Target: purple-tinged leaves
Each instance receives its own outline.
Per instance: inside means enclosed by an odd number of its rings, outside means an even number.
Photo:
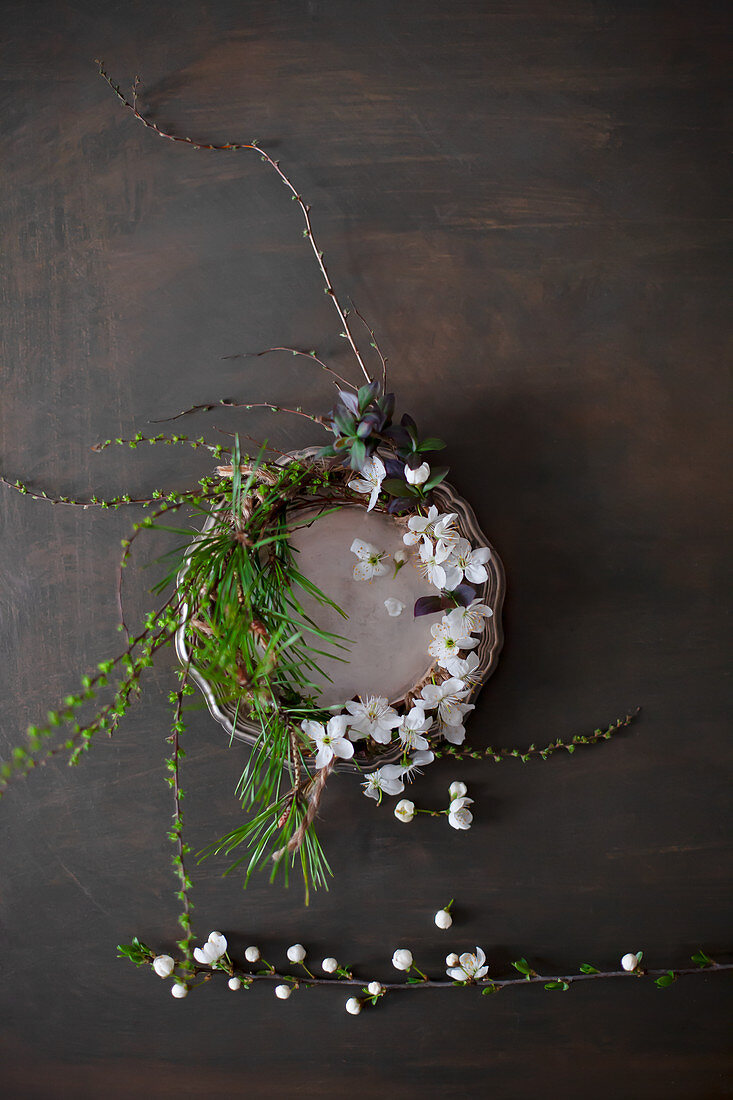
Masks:
[[[388,513],[398,515],[411,510],[414,508],[414,500],[403,497],[395,497],[390,500],[387,507]]]
[[[356,394],[349,393],[339,389],[338,392],[342,403],[346,408],[350,412],[356,417],[359,413],[359,406]]]
[[[415,601],[413,614],[415,618],[440,612],[454,605],[451,601],[445,597],[437,596],[425,596],[419,598]]]
[[[474,599],[476,599],[477,593],[476,589],[471,585],[465,582],[458,585],[450,594],[456,602],[460,605],[468,607]]]
[[[397,459],[383,456],[382,460],[384,464],[387,476],[391,478],[402,478],[404,474],[404,463]]]

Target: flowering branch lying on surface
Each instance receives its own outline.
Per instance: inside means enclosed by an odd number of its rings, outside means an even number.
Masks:
[[[329,977],[318,977],[305,965],[306,951],[301,944],[293,945],[287,952],[289,961],[303,967],[306,976],[280,971],[270,964],[254,972],[236,966],[227,955],[227,939],[218,932],[212,932],[208,943],[194,952],[198,960],[212,959],[203,965],[193,966],[191,975],[183,980],[176,978],[171,990],[175,997],[185,996],[188,990],[217,976],[227,977],[230,989],[250,988],[255,982],[273,982],[278,999],[287,999],[295,989],[324,985],[358,988],[366,995],[363,999],[350,998],[345,1007],[352,1014],[357,1014],[366,1000],[375,1004],[384,993],[427,988],[474,988],[483,995],[530,984],[541,985],[548,991],[568,991],[571,985],[586,981],[631,977],[652,979],[658,988],[668,988],[681,977],[702,972],[719,972],[733,970],[733,962],[718,963],[701,949],[690,957],[695,966],[667,968],[641,968],[642,951],[623,955],[620,969],[603,970],[587,963],[581,965],[578,972],[562,974],[541,974],[523,957],[510,963],[519,976],[495,979],[486,976],[488,970],[485,954],[481,948],[459,955],[452,953],[446,957],[446,978],[431,978],[417,968],[410,949],[398,948],[391,957],[394,968],[407,974],[406,981],[384,982],[354,977],[351,968],[340,967],[336,959],[329,957],[323,960],[321,968]],[[132,944],[118,946],[120,957],[126,957],[138,965],[150,965],[162,978],[174,975],[175,961],[168,955],[156,956],[152,950],[136,938]],[[245,955],[251,964],[263,962],[258,947],[247,947]]]

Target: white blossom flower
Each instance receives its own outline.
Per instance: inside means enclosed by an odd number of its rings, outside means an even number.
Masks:
[[[455,953],[451,953],[446,956],[445,962],[447,967],[455,967],[459,961],[459,956]]]
[[[188,987],[182,983],[176,982],[171,989],[171,994],[174,998],[179,999],[185,998],[188,994]]]
[[[290,985],[280,984],[275,987],[274,993],[277,998],[285,1000],[291,996],[292,992],[292,988]]]
[[[397,970],[404,971],[409,971],[413,963],[413,955],[409,949],[402,948],[394,951],[392,959],[392,964]]]
[[[466,732],[465,725],[460,721],[449,724],[439,719],[436,732],[438,736],[443,738],[453,745],[461,745],[465,742]],[[472,704],[457,703],[455,709],[462,711],[462,707],[468,710],[474,709]]]
[[[168,978],[175,968],[175,962],[173,958],[165,953],[155,958],[152,965],[155,972],[160,978]]]
[[[450,784],[449,791],[449,795],[451,802],[453,800],[467,795],[467,785],[462,781],[455,781]]]
[[[450,825],[455,829],[460,830],[466,830],[470,828],[473,817],[471,811],[467,808],[469,804],[473,804],[473,799],[465,797],[461,797],[451,801],[449,808],[448,820]]]
[[[392,795],[401,794],[404,790],[404,783],[401,779],[405,771],[400,765],[385,765],[376,771],[367,774],[366,781],[363,785],[365,795],[380,802],[383,794]]]
[[[382,482],[386,475],[386,469],[381,459],[377,456],[373,456],[365,462],[360,471],[361,477],[352,480],[348,483],[348,487],[360,493],[369,494],[370,498],[366,511],[371,511],[375,506],[381,487]]]
[[[297,943],[291,946],[287,949],[287,958],[292,963],[302,963],[306,956],[306,950],[302,944]]]
[[[372,578],[386,574],[389,571],[384,559],[389,556],[386,552],[361,539],[354,539],[350,548],[351,552],[355,554],[359,560],[353,569],[353,576],[355,580],[371,581]]]
[[[404,472],[405,478],[408,484],[418,486],[424,484],[428,479],[430,475],[430,465],[426,462],[424,462],[414,470],[406,464],[404,468]]]
[[[428,647],[428,652],[444,667],[447,662],[458,656],[461,650],[469,650],[478,646],[479,641],[466,632],[454,621],[447,616],[443,616],[441,622],[433,624],[430,629],[433,640]]]
[[[196,961],[203,965],[213,965],[227,951],[227,942],[225,937],[221,933],[215,932],[211,932],[208,941],[204,944],[202,948],[194,948],[193,955]]]
[[[424,536],[429,536],[432,532],[434,523],[438,518],[438,512],[437,507],[431,505],[426,516],[420,515],[413,515],[408,518],[408,530],[403,536],[403,542],[407,545],[415,545],[421,541]]]
[[[488,606],[484,604],[477,597],[467,606],[459,606],[450,611],[447,617],[461,629],[463,633],[479,633],[483,630],[484,619],[493,617],[493,610]]]
[[[431,716],[426,716],[423,708],[416,704],[403,718],[398,729],[398,734],[403,746],[407,750],[417,749],[424,750],[428,749],[429,743],[423,734],[430,730],[433,720]]]
[[[465,953],[460,955],[457,967],[448,967],[447,975],[457,981],[475,981],[484,977],[488,970],[485,953],[481,948],[476,947],[475,953]]]
[[[416,774],[421,774],[421,768],[433,762],[435,758],[434,753],[429,750],[416,750],[409,759],[407,764],[401,768],[401,775],[406,781],[411,782]]]
[[[345,1007],[347,1012],[353,1015],[357,1015],[361,1012],[362,1008],[361,1002],[356,997],[351,997],[346,1002]]]
[[[386,697],[368,696],[365,701],[358,701],[350,700],[345,705],[346,709],[352,717],[347,720],[350,727],[349,735],[353,740],[362,737],[371,737],[379,743],[386,744],[391,740],[392,732],[402,721],[396,710],[390,706]]]
[[[415,805],[412,801],[405,799],[401,799],[397,804],[394,810],[395,817],[403,822],[407,823],[411,821],[415,814]]]
[[[440,590],[453,590],[460,582],[460,573],[450,560],[450,548],[444,544],[433,544],[429,538],[424,538],[420,544],[418,569],[434,587]]]
[[[475,652],[468,652],[465,657],[458,656],[445,660],[442,666],[449,672],[450,676],[463,680],[466,685],[472,685],[478,682],[480,675],[478,654]]]
[[[455,513],[449,513],[440,515],[433,524],[432,535],[439,547],[445,548],[452,552],[460,538],[460,534],[454,525],[458,515]]]
[[[325,728],[322,723],[312,720],[305,720],[301,723],[301,727],[306,735],[315,742],[318,750],[315,763],[317,769],[321,769],[327,765],[336,757],[349,760],[354,754],[353,744],[348,740],[346,731],[348,720],[347,715],[334,715],[328,722]]]
[[[447,909],[442,909],[437,911],[434,918],[434,922],[439,929],[446,930],[452,925],[453,919],[450,913]]]
[[[248,946],[245,950],[245,958],[249,963],[254,963],[260,960],[261,956],[259,948],[256,946]]]
[[[426,709],[433,709],[437,708],[439,716],[446,725],[461,723],[465,711],[459,708],[468,694],[463,681],[457,678],[451,677],[438,684],[426,684],[421,691],[422,706]],[[462,705],[473,709],[473,704],[464,704]]]
[[[405,607],[405,603],[393,597],[390,597],[384,600],[384,605],[390,617],[396,617],[402,614]]]
[[[323,971],[330,974],[335,972],[338,968],[338,961],[332,957],[327,957],[322,962],[321,967]]]
[[[226,938],[223,934],[217,931],[213,931],[209,933],[208,942],[212,944],[219,951],[219,955],[226,953],[228,945]]]
[[[229,989],[235,991],[240,989],[242,984],[241,980],[237,977],[232,976],[228,981],[228,985]]]
[[[628,953],[623,956],[621,960],[621,964],[623,971],[632,972],[637,969],[642,956],[642,952],[636,953]]]
[[[371,981],[367,987],[367,991],[373,996],[377,996],[381,995],[384,990],[384,988],[380,982],[376,981]]]
[[[472,549],[470,542],[463,538],[459,538],[452,548],[452,561],[465,579],[474,584],[480,584],[486,581],[488,576],[485,564],[491,557],[491,552],[489,548],[483,547]]]

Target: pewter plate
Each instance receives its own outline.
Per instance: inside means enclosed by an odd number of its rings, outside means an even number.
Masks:
[[[298,569],[348,613],[347,621],[330,608],[303,598],[303,607],[321,627],[349,639],[346,652],[333,650],[347,662],[324,658],[318,662],[326,676],[313,678],[322,685],[321,698],[325,706],[341,704],[357,695],[386,695],[393,705],[405,704],[413,687],[424,679],[432,664],[428,649],[431,625],[440,620],[437,615],[413,618],[415,598],[436,593],[416,569],[413,557],[396,573],[392,567],[387,574],[367,582],[353,580],[353,567],[357,559],[349,550],[354,537],[364,539],[392,555],[398,548],[405,549],[402,539],[405,523],[383,513],[368,512],[358,503],[309,521],[301,513],[290,543],[298,554]],[[487,620],[476,651],[480,663],[469,699],[472,703],[495,668],[503,641],[501,614],[506,582],[501,561],[479,526],[471,506],[448,485],[442,484],[433,493],[439,511],[457,513],[456,525],[473,546],[489,546],[493,552],[487,566],[488,578],[477,594],[494,612]],[[212,715],[231,736],[253,745],[260,732],[259,726],[236,712],[234,704],[220,697],[195,664],[195,652],[190,652],[184,624],[187,612],[184,607],[175,645],[181,663],[190,663],[190,676],[202,692]],[[339,762],[339,771],[359,770],[391,762],[401,754],[399,744],[380,746],[373,752],[357,751],[353,761]],[[383,602],[391,596],[406,604],[402,614],[390,617]],[[319,449],[311,448],[284,456],[280,462],[311,457]],[[204,531],[214,522],[208,519]]]

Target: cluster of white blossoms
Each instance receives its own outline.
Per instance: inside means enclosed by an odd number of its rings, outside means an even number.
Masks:
[[[316,748],[316,767],[321,770],[336,759],[349,760],[354,756],[354,741],[369,738],[384,746],[399,740],[403,751],[400,764],[387,764],[365,775],[364,794],[380,803],[384,795],[395,796],[402,794],[418,770],[435,760],[426,735],[432,731],[455,746],[463,743],[466,734],[464,719],[475,707],[467,701],[473,687],[479,678],[478,637],[494,611],[476,598],[467,606],[457,605],[432,626],[428,652],[444,679],[424,684],[408,712],[401,715],[383,696],[369,695],[345,702],[344,713],[336,714],[325,723],[306,719],[300,726]],[[423,575],[442,592],[452,592],[463,580],[480,585],[488,578],[485,566],[491,552],[486,546],[474,550],[456,527],[457,513],[440,514],[435,506],[430,506],[426,515],[410,515],[403,541],[406,547],[419,547],[417,565]],[[389,553],[357,537],[349,548],[358,559],[352,571],[355,581],[369,581],[389,573]],[[386,473],[383,461],[376,455],[363,466],[360,477],[348,483],[353,490],[369,495],[368,512],[375,506]],[[463,797],[452,801],[448,819],[455,829],[469,828],[472,816],[467,807],[472,800]],[[421,485],[429,476],[429,467],[425,464],[416,471],[405,469],[409,484]],[[409,821],[414,815],[414,804],[402,799],[395,813],[402,821]],[[400,615],[406,605],[392,596],[383,601],[389,616]],[[410,550],[397,550],[392,557],[397,569],[407,560]]]

